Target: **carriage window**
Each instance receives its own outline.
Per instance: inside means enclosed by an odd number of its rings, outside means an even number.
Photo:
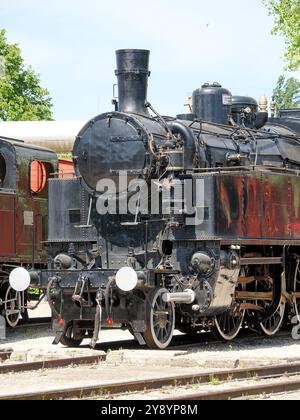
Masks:
[[[0,155],[0,188],[2,188],[3,187],[6,174],[6,163],[5,159],[1,153]]]
[[[42,197],[47,197],[48,189],[48,179],[53,172],[53,168],[51,164],[35,160],[31,162],[30,171],[30,185],[31,193],[35,195],[39,195]]]

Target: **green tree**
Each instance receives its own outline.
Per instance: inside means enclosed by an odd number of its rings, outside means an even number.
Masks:
[[[52,101],[48,90],[41,87],[41,82],[39,76],[35,73],[31,67],[25,67],[23,58],[21,56],[20,48],[15,44],[8,44],[5,30],[0,30],[0,120],[4,121],[49,120],[53,119],[51,110],[52,106]]]
[[[271,15],[275,16],[275,26],[273,32],[275,34],[281,34],[284,36],[286,44],[286,49],[285,58],[287,62],[287,69],[292,71],[300,68],[300,0],[262,0],[267,6]]]
[[[281,75],[278,80],[276,87],[274,90],[273,94],[276,98],[277,106],[278,109],[285,109],[300,108],[300,82],[293,77],[286,79],[284,75]]]

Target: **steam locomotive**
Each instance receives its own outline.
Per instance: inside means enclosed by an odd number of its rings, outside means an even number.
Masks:
[[[79,346],[84,338],[91,338],[91,346],[95,347],[101,328],[127,328],[140,343],[154,349],[168,348],[176,328],[190,335],[208,329],[224,340],[233,340],[245,324],[268,335],[277,334],[288,312],[289,316],[298,315],[300,294],[300,139],[290,127],[271,122],[266,126],[268,113],[258,111],[257,103],[250,98],[234,97],[218,84],[205,85],[193,93],[193,113],[173,118],[161,116],[147,100],[149,69],[149,50],[120,50],[116,52],[119,96],[113,112],[107,112],[90,120],[78,134],[73,151],[76,180],[49,180],[49,263],[47,269],[19,273],[19,280],[24,286],[47,287],[48,300],[52,309],[56,345]]]

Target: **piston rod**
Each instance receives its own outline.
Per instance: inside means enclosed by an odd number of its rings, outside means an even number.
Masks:
[[[168,303],[172,302],[177,303],[188,304],[192,304],[195,300],[196,295],[194,291],[190,289],[188,289],[183,292],[173,293],[167,293],[163,294],[162,298],[164,302]]]

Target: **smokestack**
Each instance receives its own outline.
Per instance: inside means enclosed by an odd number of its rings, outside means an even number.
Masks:
[[[116,51],[117,63],[117,69],[115,73],[118,78],[119,106],[119,111],[122,112],[149,115],[148,109],[145,106],[147,99],[148,77],[150,76],[149,65],[149,61],[150,51],[146,50],[128,49]]]

